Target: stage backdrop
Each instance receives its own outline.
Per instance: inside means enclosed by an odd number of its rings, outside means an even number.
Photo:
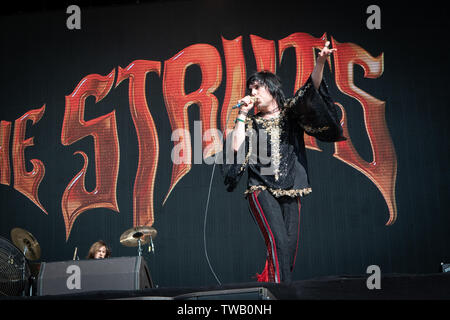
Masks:
[[[382,273],[438,273],[441,261],[450,261],[449,174],[448,44],[443,12],[404,3],[395,9],[385,4],[328,2],[158,1],[119,5],[89,6],[79,3],[79,11],[61,7],[22,13],[3,13],[0,23],[1,60],[0,159],[0,235],[9,239],[12,227],[27,229],[37,238],[42,251],[41,262],[71,260],[76,247],[81,260],[85,258],[91,244],[101,238],[111,246],[113,257],[137,255],[137,248],[122,247],[119,240],[124,231],[135,226],[153,226],[157,231],[154,254],[143,248],[155,284],[162,286],[191,286],[254,281],[255,273],[263,271],[266,249],[244,199],[245,181],[232,193],[226,192],[218,165],[213,167],[211,158],[219,162],[223,131],[231,127],[238,111],[230,109],[245,93],[245,79],[256,70],[270,70],[280,76],[289,97],[306,81],[313,68],[315,56],[327,39],[336,50],[326,66],[324,78],[340,110],[347,141],[327,144],[305,135],[313,193],[302,199],[299,246],[293,279],[298,280],[330,275],[365,274],[369,265],[378,265]]]

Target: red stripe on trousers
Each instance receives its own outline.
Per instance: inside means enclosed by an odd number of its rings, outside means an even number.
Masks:
[[[279,269],[278,258],[276,250],[276,243],[269,225],[259,202],[254,192],[251,196],[255,202],[253,204],[250,200],[250,206],[261,230],[265,239],[267,249],[268,249],[270,259],[269,264],[270,269],[269,275],[274,273],[276,271],[278,282],[280,282],[280,274]],[[267,227],[267,231],[262,221],[257,209],[256,210],[255,204],[257,205]],[[269,236],[271,237],[273,246],[273,253],[272,251],[272,247],[268,238]],[[273,282],[276,282],[273,276],[272,279],[268,279]],[[273,260],[275,260],[275,264],[274,266]],[[272,258],[275,257],[275,259]]]

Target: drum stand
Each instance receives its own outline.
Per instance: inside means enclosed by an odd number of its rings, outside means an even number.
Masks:
[[[141,238],[143,235],[143,233],[141,232],[136,232],[136,233],[132,235],[134,236],[132,237],[137,238],[138,246],[138,256],[142,256],[142,251]]]

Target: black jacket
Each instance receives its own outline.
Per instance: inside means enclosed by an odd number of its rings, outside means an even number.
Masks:
[[[292,98],[286,100],[279,115],[275,118],[269,119],[264,119],[258,114],[247,117],[245,122],[246,128],[246,136],[245,141],[238,152],[234,152],[231,147],[231,143],[224,144],[224,151],[226,155],[226,160],[222,167],[222,171],[228,191],[233,191],[237,185],[245,171],[248,171],[247,194],[256,190],[269,190],[275,197],[286,196],[304,196],[312,191],[309,182],[304,136],[305,132],[321,141],[330,142],[347,140],[343,134],[337,107],[330,97],[326,83],[323,79],[318,90],[314,88],[311,77],[296,93]]]

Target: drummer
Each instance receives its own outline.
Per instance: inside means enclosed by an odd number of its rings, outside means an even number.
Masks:
[[[94,243],[93,243],[90,249],[88,254],[87,259],[103,259],[111,257],[111,250],[108,246],[103,240],[100,240]]]

